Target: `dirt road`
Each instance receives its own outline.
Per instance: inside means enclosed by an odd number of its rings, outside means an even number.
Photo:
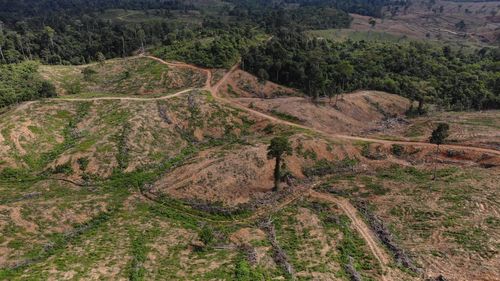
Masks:
[[[280,124],[291,126],[316,132],[326,137],[336,139],[343,139],[379,143],[393,145],[391,144],[410,145],[425,147],[434,147],[434,145],[429,143],[412,141],[403,141],[385,140],[338,134],[331,134],[321,130],[287,121],[247,107],[234,100],[228,98],[224,98],[218,95],[219,87],[225,82],[232,72],[233,72],[237,69],[239,65],[234,65],[216,85],[210,88],[211,94],[219,101],[246,111],[252,114]],[[497,150],[471,146],[451,145],[446,144],[441,146],[443,149],[453,149],[470,150],[498,155],[500,155],[500,151]]]
[[[373,255],[379,263],[382,269],[383,274],[381,279],[389,281],[394,279],[390,276],[391,270],[390,266],[391,259],[390,257],[381,246],[377,243],[378,239],[372,231],[358,214],[357,210],[355,208],[347,199],[343,198],[339,198],[325,193],[321,193],[311,190],[309,196],[338,205],[342,210],[349,218],[351,220],[353,228],[358,232],[366,243]]]
[[[239,63],[235,64],[215,85],[211,85],[212,74],[211,70],[185,63],[177,62],[168,62],[153,56],[141,55],[137,57],[146,57],[157,61],[168,66],[184,67],[199,71],[206,72],[207,79],[203,88],[191,88],[180,91],[171,95],[155,98],[127,97],[107,97],[85,98],[63,98],[49,99],[52,100],[75,101],[115,100],[132,100],[136,101],[149,100],[160,100],[173,98],[194,90],[204,90],[209,91],[214,98],[220,102],[240,109],[252,114],[269,120],[275,123],[291,126],[315,132],[325,137],[332,139],[339,139],[359,141],[369,142],[392,145],[393,144],[406,145],[410,145],[422,147],[434,147],[434,145],[426,142],[408,141],[386,140],[338,134],[333,134],[311,127],[302,125],[287,121],[247,107],[232,99],[219,96],[219,88],[239,66]],[[500,155],[500,151],[492,149],[478,147],[446,144],[440,146],[445,149],[470,150],[489,154]],[[24,107],[37,101],[31,101],[18,106],[17,110]]]

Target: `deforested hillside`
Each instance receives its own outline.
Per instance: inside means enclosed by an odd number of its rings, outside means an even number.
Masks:
[[[485,276],[495,277],[497,247],[493,245],[497,205],[488,199],[495,193],[494,176],[500,165],[498,152],[491,149],[464,146],[458,141],[442,145],[438,155],[433,145],[424,141],[410,142],[394,132],[393,140],[365,137],[367,132],[374,136],[401,127],[383,127],[395,121],[399,126],[419,126],[425,119],[439,122],[444,116],[421,117],[407,121],[404,115],[411,103],[402,97],[381,92],[363,91],[313,102],[298,91],[257,79],[235,68],[222,72],[181,65],[199,77],[169,95],[135,95],[102,93],[97,97],[83,93],[74,97],[61,91],[59,98],[28,102],[6,111],[0,123],[0,187],[2,191],[0,215],[0,276],[5,279],[49,278],[159,280],[181,279],[264,280],[272,278],[347,280],[356,277],[375,280],[417,280],[438,276],[475,278]],[[284,154],[280,166],[279,189],[275,190],[275,160],[269,152],[270,143],[277,137],[286,138],[291,154]],[[150,58],[134,58],[122,61],[109,61],[87,67],[122,70],[124,66],[161,61]],[[127,85],[155,84],[148,74],[155,69],[148,66],[147,71],[128,77]],[[109,80],[95,78],[91,87],[110,88]],[[41,71],[54,82],[62,78],[52,71],[48,76],[48,68]],[[479,213],[462,211],[468,205],[482,206]],[[162,77],[173,71],[166,61]],[[82,72],[63,72],[78,77]],[[460,266],[466,257],[470,266]],[[474,270],[480,262],[483,271]]]
[[[443,281],[500,280],[500,205],[498,201],[500,165],[500,50],[497,45],[498,2],[441,1],[335,0],[178,0],[172,1],[138,0],[91,1],[75,0],[0,0],[0,280],[236,280],[240,281],[297,280]]]
[[[146,57],[134,57],[132,58],[111,60],[89,65],[75,66],[51,66],[45,65],[40,68],[41,76],[49,81],[53,82],[59,95],[69,97],[83,97],[104,96],[117,95],[115,96],[136,95],[153,97],[167,94],[189,88],[203,87],[206,77],[205,73],[180,65],[172,64],[168,65]]]

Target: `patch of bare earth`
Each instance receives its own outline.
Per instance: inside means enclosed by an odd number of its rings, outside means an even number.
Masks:
[[[473,280],[500,280],[499,243],[500,239],[498,223],[500,219],[500,204],[494,199],[498,191],[498,168],[487,169],[475,167],[470,167],[464,170],[458,169],[448,176],[442,176],[433,182],[430,175],[426,182],[411,180],[405,181],[386,179],[377,182],[389,191],[384,195],[371,195],[366,199],[372,204],[377,215],[387,224],[391,225],[401,247],[409,252],[423,270],[425,276],[434,277],[442,275],[448,280],[460,281]],[[439,164],[438,169],[452,169],[457,166]],[[364,191],[368,190],[364,184],[357,183],[358,188]],[[425,166],[416,166],[420,169],[432,169],[431,163]],[[336,187],[342,189],[342,183]]]
[[[71,106],[58,107],[57,105],[48,103],[44,104],[38,103],[27,103],[3,115],[0,124],[0,170],[4,167],[17,167],[27,165],[20,156],[31,156],[48,151],[57,144],[63,142],[62,130],[66,124],[64,115],[62,113],[70,115],[74,111]]]
[[[469,112],[431,112],[424,116],[416,118],[407,119],[407,122],[399,123],[394,123],[394,126],[383,126],[382,121],[379,127],[384,129],[380,131],[376,128],[366,132],[374,137],[385,137],[390,136],[408,140],[427,141],[432,132],[436,127],[438,122],[444,122],[450,125],[450,134],[446,141],[451,144],[456,143],[464,145],[470,145],[480,147],[491,148],[500,150],[500,124],[500,111],[496,110],[491,111]]]
[[[499,19],[498,1],[484,2],[460,2],[440,0],[431,2],[418,0],[419,1],[412,1],[407,7],[399,6],[398,10],[390,6],[386,7],[384,13],[384,19],[377,19],[376,26],[371,26],[369,22],[370,17],[355,14],[351,14],[353,21],[349,30],[357,31],[378,32],[386,32],[393,35],[409,37],[413,39],[420,39],[459,42],[460,43],[466,42],[477,45],[494,44],[498,35]],[[465,31],[457,28],[456,24],[463,20],[466,25]]]
[[[242,70],[236,70],[230,74],[230,75],[220,88],[223,95],[229,97],[241,97],[264,98],[271,98],[281,96],[297,95],[298,91],[267,81],[260,81],[254,76],[249,73]]]
[[[270,115],[288,115],[294,122],[330,133],[343,134],[359,133],[365,130],[378,126],[378,122],[389,118],[403,115],[409,106],[410,102],[401,96],[375,91],[361,91],[344,95],[340,98],[332,101],[323,99],[316,103],[312,103],[309,98],[301,97],[297,91],[277,85],[271,82],[262,84],[253,75],[237,69],[221,87],[221,92],[226,96],[246,106]]]
[[[229,205],[235,205],[248,202],[258,194],[271,191],[273,187],[273,175],[274,159],[267,159],[267,143],[256,143],[251,145],[240,145],[228,147],[219,147],[207,150],[202,152],[188,162],[165,175],[155,183],[151,191],[156,194],[165,193],[176,198],[187,199],[195,199],[203,201],[220,202]],[[348,157],[349,153],[343,145],[333,148],[325,140],[319,140],[306,136],[298,135],[291,138],[292,143],[296,150],[300,148],[302,154],[295,154],[284,158],[284,165],[294,178],[304,179],[303,168],[312,165],[319,160],[325,159],[331,161]]]
[[[336,240],[330,238],[317,215],[307,208],[299,208],[296,217],[297,223],[295,227],[297,233],[301,234],[308,233],[296,254],[300,261],[305,262],[307,271],[297,272],[297,276],[305,278],[311,278],[319,280],[342,280],[334,275],[341,269],[341,266],[333,260],[332,255],[336,255]],[[322,269],[327,272],[319,272],[313,269],[321,265],[323,265]]]

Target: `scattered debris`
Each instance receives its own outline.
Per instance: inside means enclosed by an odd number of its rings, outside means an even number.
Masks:
[[[186,200],[186,204],[196,210],[202,211],[206,213],[228,217],[235,216],[246,212],[249,208],[249,204],[240,204],[234,207],[225,207],[220,204],[216,204],[208,202],[204,202],[192,200]]]
[[[458,151],[450,149],[449,148],[446,152],[447,157],[460,158],[464,157],[465,155],[465,151],[461,150],[463,151]]]
[[[354,261],[352,257],[350,255],[349,257],[349,262],[345,267],[346,272],[350,275],[352,281],[362,281],[362,278],[359,272],[357,272],[354,266]]]
[[[439,275],[439,276],[432,278],[427,278],[426,281],[447,281],[449,280],[442,275]]]
[[[265,231],[272,246],[274,254],[273,256],[275,261],[277,265],[281,266],[285,272],[289,274],[293,280],[294,278],[294,269],[290,262],[288,257],[279,244],[277,240],[274,226],[271,219],[268,218],[260,223],[260,228]]]
[[[244,243],[239,246],[239,249],[245,254],[246,258],[250,265],[256,265],[257,263],[257,252],[255,248],[251,245],[247,243]]]
[[[382,220],[369,210],[367,203],[364,201],[355,202],[355,206],[360,212],[367,220],[369,224],[377,236],[382,242],[393,254],[396,260],[396,262],[416,273],[421,273],[421,269],[417,268],[406,252],[395,242],[392,234]]]
[[[188,104],[190,109],[194,109],[197,108],[197,104],[195,98],[196,97],[192,94],[189,94],[188,97]]]
[[[377,124],[372,128],[363,131],[363,134],[372,134],[379,133],[391,130],[402,127],[407,126],[411,124],[411,122],[404,118],[400,116],[396,117],[391,117],[385,118],[381,121],[377,122]]]
[[[161,104],[157,102],[157,105],[158,113],[161,119],[167,123],[169,125],[173,123],[171,119],[168,114],[167,109],[163,106],[159,105]]]
[[[375,146],[373,150],[372,147],[370,144],[365,144],[367,145],[364,145],[362,150],[361,153],[363,157],[373,160],[383,160],[387,158],[387,154],[382,151],[381,146]]]

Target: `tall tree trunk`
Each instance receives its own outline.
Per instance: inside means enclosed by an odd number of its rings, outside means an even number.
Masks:
[[[19,43],[21,50],[21,52],[25,60],[27,59],[26,52],[25,54],[24,46],[22,40],[23,39],[19,39]]]
[[[30,61],[31,60],[33,59],[30,46],[30,42],[28,39],[26,43],[27,45],[27,49],[29,57]]]
[[[423,99],[419,99],[418,102],[418,113],[420,116],[423,112],[424,99],[423,101]]]
[[[273,191],[278,191],[280,187],[280,168],[281,156],[277,156],[276,159],[275,167],[274,172],[274,186]]]
[[[125,41],[123,36],[121,37],[122,43],[122,57],[125,57]]]
[[[1,45],[0,47],[0,54],[2,58],[3,62],[6,62],[3,52],[3,49]]]

